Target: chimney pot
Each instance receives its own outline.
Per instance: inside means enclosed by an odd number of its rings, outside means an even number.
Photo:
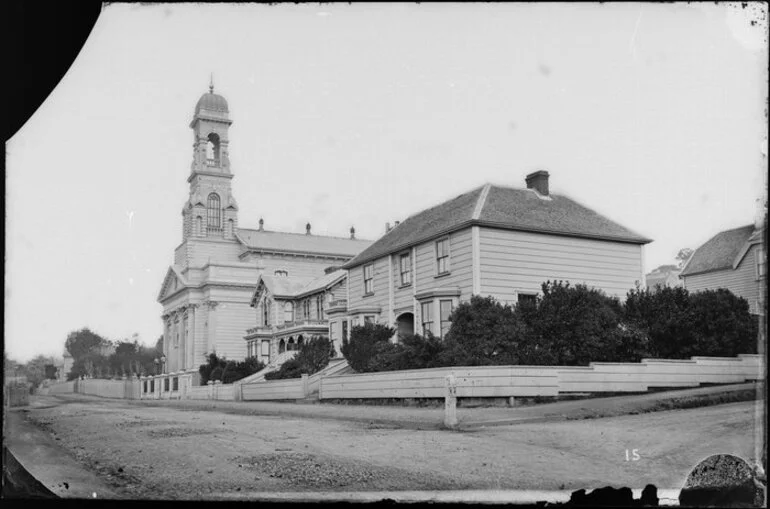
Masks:
[[[355,239],[355,228],[352,226],[351,225],[350,232],[350,237],[351,239]]]
[[[306,225],[306,234],[309,235],[311,234],[311,224],[308,222]]]
[[[400,223],[400,221],[395,221],[395,223],[394,227],[398,226]]]
[[[390,223],[388,222],[386,222],[385,229],[385,233],[387,233],[391,230]]]
[[[259,224],[259,231],[263,231],[264,229],[264,220],[261,218],[260,217]]]
[[[538,170],[526,176],[525,180],[528,189],[533,189],[541,195],[545,196],[549,196],[549,175],[548,171],[542,170]]]

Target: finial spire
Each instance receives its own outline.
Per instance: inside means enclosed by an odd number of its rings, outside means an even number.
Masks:
[[[214,89],[213,75],[213,71],[210,76],[210,86],[209,84],[210,93],[213,93]]]

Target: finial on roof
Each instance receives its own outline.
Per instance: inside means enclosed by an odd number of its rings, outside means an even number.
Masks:
[[[309,235],[311,234],[311,226],[309,222],[306,225],[306,234]]]
[[[259,220],[259,231],[263,231],[264,229],[264,221],[261,217]]]
[[[351,226],[350,231],[350,237],[351,239],[355,239],[355,230],[354,226]]]
[[[210,86],[209,84],[210,93],[213,93],[214,89],[213,75],[213,71],[210,76]]]

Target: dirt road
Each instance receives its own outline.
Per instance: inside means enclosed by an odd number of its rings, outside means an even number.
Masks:
[[[244,415],[158,406],[143,406],[116,400],[72,397],[64,398],[38,398],[43,404],[23,411],[25,418],[50,433],[61,447],[105,481],[117,496],[132,498],[175,498],[190,499],[249,496],[257,492],[300,492],[418,490],[486,490],[505,489],[558,490],[591,489],[609,485],[639,487],[652,483],[660,489],[680,489],[693,466],[713,453],[730,453],[754,462],[754,402],[590,420],[508,425],[462,432],[408,429],[394,425],[274,415]]]

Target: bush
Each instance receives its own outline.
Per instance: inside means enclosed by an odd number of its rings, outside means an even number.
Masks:
[[[366,323],[362,326],[352,326],[349,340],[343,339],[342,353],[352,368],[358,373],[381,371],[383,364],[391,364],[397,347],[389,339],[395,335],[395,329],[381,324]]]
[[[725,289],[709,290],[690,294],[685,288],[662,288],[657,292],[637,289],[628,293],[624,313],[626,323],[637,328],[649,337],[648,356],[658,358],[668,358],[679,359],[694,356],[733,356],[743,353],[757,353],[757,320],[750,315],[748,302]]]
[[[519,314],[529,331],[529,341],[545,352],[544,356],[551,364],[562,365],[587,365],[592,361],[606,361],[625,362],[626,358],[614,358],[614,352],[622,352],[622,346],[616,343],[623,340],[624,335],[617,332],[622,314],[622,307],[618,298],[605,295],[603,291],[580,284],[573,286],[569,283],[548,281],[542,284],[542,297],[538,298],[535,306],[522,309]]]
[[[655,291],[648,289],[641,290],[637,288],[628,292],[624,308],[624,323],[638,330],[647,335],[649,339],[647,351],[647,356],[655,358],[684,358],[689,356],[688,352],[694,351],[695,345],[694,332],[692,326],[691,301],[689,292],[685,288],[677,287],[662,287]]]
[[[461,303],[450,316],[451,326],[446,336],[444,348],[439,357],[439,364],[456,366],[499,365],[515,363],[517,353],[516,348],[524,339],[525,331],[521,323],[516,321],[513,310],[510,306],[501,304],[492,297],[473,296],[470,301]]]
[[[739,354],[757,353],[757,324],[754,317],[750,313],[750,308],[747,300],[737,296],[725,289],[698,292],[691,294],[691,309],[692,317],[690,323],[695,339],[695,343],[691,353],[683,351],[683,355],[720,356],[735,356]]]
[[[278,371],[271,372],[266,374],[265,378],[269,380],[277,379],[298,378],[303,374],[312,375],[325,368],[334,354],[333,344],[327,337],[321,336],[315,336],[301,346],[296,356],[282,364]]]
[[[243,361],[229,361],[222,357],[218,357],[216,353],[212,353],[207,356],[207,363],[199,367],[199,372],[201,379],[201,384],[206,385],[209,380],[214,381],[218,380],[226,384],[232,383],[264,369],[265,364],[253,357],[250,357]]]

